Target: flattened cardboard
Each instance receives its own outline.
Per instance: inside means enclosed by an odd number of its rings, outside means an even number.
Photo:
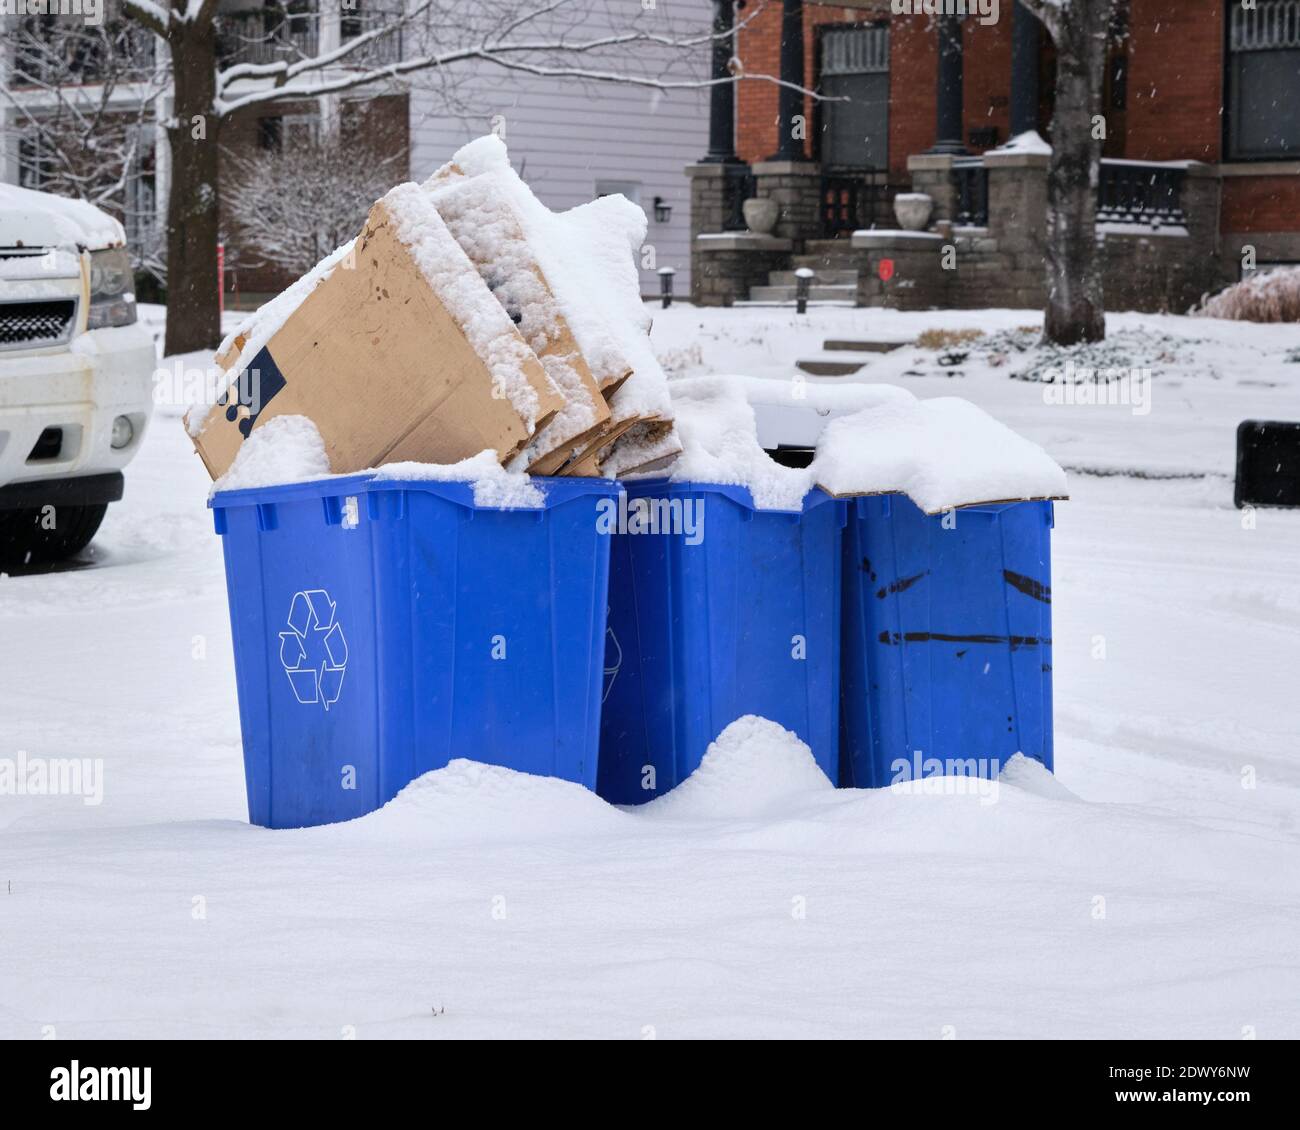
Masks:
[[[311,419],[320,431],[333,473],[351,473],[398,459],[450,464],[492,447],[504,462],[530,439],[527,426],[506,398],[493,396],[492,374],[427,282],[408,251],[395,236],[383,201],[375,205],[359,240],[354,268],[338,267],[312,290],[232,387],[234,394],[210,411],[195,445],[213,479],[227,471],[247,434],[275,415],[301,414]],[[561,405],[539,361],[531,357],[524,374],[538,393],[545,418]],[[475,285],[486,286],[466,265]]]
[[[600,434],[610,417],[610,410],[545,276],[532,251],[513,207],[490,176],[469,179],[448,175],[432,198],[453,236],[517,325],[546,368],[547,362],[568,366],[581,389],[581,397],[590,407],[593,419],[589,426],[576,431],[562,413],[535,435],[529,451],[536,453],[527,467],[531,474],[554,475],[575,447]],[[503,277],[503,265],[487,255],[489,248],[472,238],[483,223],[484,208],[491,217],[490,228],[509,248],[508,260],[530,276],[527,281]],[[535,306],[526,315],[521,306]],[[563,396],[570,394],[556,382]],[[461,212],[468,203],[472,211]],[[426,186],[442,174],[442,169]]]

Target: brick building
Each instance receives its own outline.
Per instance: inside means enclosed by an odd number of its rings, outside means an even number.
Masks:
[[[816,269],[813,297],[898,306],[1041,305],[1048,146],[1026,132],[1050,141],[1056,55],[1048,34],[1016,0],[970,6],[970,16],[894,13],[923,5],[885,1],[715,0],[715,27],[735,27],[735,54],[746,72],[774,74],[825,96],[818,101],[761,81],[714,93],[710,153],[691,168],[696,301],[708,304],[789,299],[794,266]],[[1117,0],[1101,105],[1105,126],[1098,218],[1104,242],[1108,302],[1115,307],[1178,310],[1257,265],[1300,261],[1300,0],[1258,0],[1252,9],[1227,0]],[[933,199],[930,221],[911,231],[895,218],[894,197],[923,191]],[[779,217],[771,232],[747,230],[742,204],[754,196],[775,200]],[[941,270],[938,256],[949,243],[957,248],[955,270]],[[875,268],[881,258],[892,259],[896,275],[882,284]]]

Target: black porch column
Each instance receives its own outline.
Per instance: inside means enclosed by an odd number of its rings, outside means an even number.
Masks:
[[[804,96],[799,88],[804,88],[803,0],[783,0],[780,54],[780,78],[783,85],[779,87],[778,127],[780,144],[770,160],[789,161],[805,161],[804,140],[794,138],[794,118],[804,113]]]
[[[953,14],[939,17],[938,38],[938,64],[936,140],[929,152],[936,154],[963,154],[967,152],[963,142],[963,67],[961,19]]]
[[[1040,24],[1037,18],[1021,4],[1013,0],[1013,29],[1010,107],[1010,132],[1013,137],[1038,128]]]
[[[710,91],[709,148],[701,163],[723,164],[739,162],[735,150],[735,82],[716,80],[730,79],[728,64],[734,52],[734,11],[733,0],[713,0],[713,29],[711,77],[715,82]]]

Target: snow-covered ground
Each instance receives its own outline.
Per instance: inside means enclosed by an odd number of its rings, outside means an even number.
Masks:
[[[221,552],[205,507],[208,480],[171,405],[158,416],[95,545],[94,568],[0,579],[0,758],[102,758],[103,798],[0,796],[0,1036],[302,1036],[955,1036],[1300,1037],[1300,701],[1300,513],[1261,511],[1248,522],[1231,506],[1234,429],[1243,417],[1300,418],[1300,334],[1293,328],[1120,315],[1110,319],[1116,354],[1151,370],[1151,410],[1045,403],[1041,384],[1008,378],[1026,358],[990,364],[979,351],[951,366],[914,347],[874,358],[860,377],[895,381],[923,396],[962,394],[1043,445],[1071,470],[1072,501],[1058,504],[1053,589],[1058,778],[1019,763],[991,796],[834,790],[811,769],[805,752],[754,722],[736,728],[680,792],[637,812],[616,810],[575,786],[460,761],[415,783],[383,811],[346,825],[275,833],[247,825]],[[705,312],[679,307],[656,315],[655,343],[676,373],[739,372],[784,379],[827,338],[907,339],[932,328],[1010,329],[1038,321],[1027,311],[900,314],[846,310]]]

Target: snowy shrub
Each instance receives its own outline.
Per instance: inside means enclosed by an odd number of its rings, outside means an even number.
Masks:
[[[1300,267],[1288,267],[1261,272],[1230,287],[1204,302],[1203,306],[1194,313],[1198,316],[1257,322],[1300,322]]]

